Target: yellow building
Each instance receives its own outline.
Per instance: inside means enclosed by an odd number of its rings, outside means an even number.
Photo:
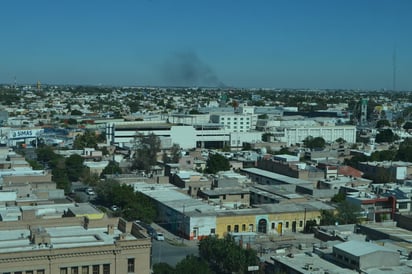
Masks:
[[[241,232],[255,232],[272,235],[281,235],[287,232],[296,232],[303,231],[306,222],[313,219],[319,225],[322,210],[334,210],[334,208],[318,201],[310,201],[310,202],[279,204],[267,204],[258,206],[258,207],[246,209],[228,210],[222,211],[217,213],[216,224],[216,234],[220,237],[224,237],[227,233],[232,232],[236,233]]]

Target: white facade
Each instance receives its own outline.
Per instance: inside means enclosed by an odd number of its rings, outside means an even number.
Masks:
[[[170,184],[154,185],[140,182],[131,184],[135,190],[143,194],[152,199],[155,204],[158,211],[158,221],[171,232],[184,237],[190,240],[194,240],[203,238],[215,233],[216,227],[216,215],[215,208],[196,199],[194,199],[180,192],[178,188]]]
[[[296,127],[284,128],[276,132],[276,138],[285,143],[289,146],[293,144],[302,143],[308,136],[317,137],[321,137],[327,142],[333,142],[340,138],[344,139],[348,143],[356,143],[356,126],[321,126],[319,127]]]
[[[218,113],[220,114],[212,114],[210,115],[210,119],[213,123],[217,123],[222,125],[228,130],[234,132],[246,132],[256,128],[257,116],[256,114],[250,114],[246,113],[246,114],[223,113]]]
[[[106,126],[106,138],[109,144],[116,145],[123,147],[127,144],[131,144],[134,142],[134,138],[139,134],[147,135],[152,133],[156,135],[161,139],[163,148],[167,148],[174,144],[178,144],[183,149],[190,149],[198,147],[204,147],[207,142],[218,142],[222,144],[227,144],[232,147],[242,147],[244,142],[260,142],[262,138],[262,132],[235,132],[224,129],[217,125],[209,124],[202,126],[184,126],[161,123],[146,123],[146,125],[142,123],[128,122],[121,122],[119,123],[108,123]]]
[[[234,132],[230,133],[230,143],[229,143],[231,148],[239,148],[243,146],[243,143],[256,143],[261,142],[262,138],[262,134],[263,132],[252,131],[250,132]]]

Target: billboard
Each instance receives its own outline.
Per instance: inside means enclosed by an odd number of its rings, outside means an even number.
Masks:
[[[23,130],[14,130],[10,131],[9,139],[17,139],[32,138],[36,138],[39,134],[41,130],[37,129],[27,129]]]

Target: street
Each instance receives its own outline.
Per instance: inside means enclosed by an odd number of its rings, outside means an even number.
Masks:
[[[179,262],[187,256],[192,254],[198,256],[198,249],[197,245],[192,244],[181,246],[174,245],[170,244],[167,240],[165,241],[159,241],[153,240],[152,245],[152,265],[161,262],[167,263],[173,267]]]

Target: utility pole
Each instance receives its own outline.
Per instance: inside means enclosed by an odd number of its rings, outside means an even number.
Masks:
[[[181,234],[182,244],[184,243],[184,237],[185,233],[184,235],[185,223],[185,206],[183,203],[182,219],[181,226],[181,230],[182,236]]]

